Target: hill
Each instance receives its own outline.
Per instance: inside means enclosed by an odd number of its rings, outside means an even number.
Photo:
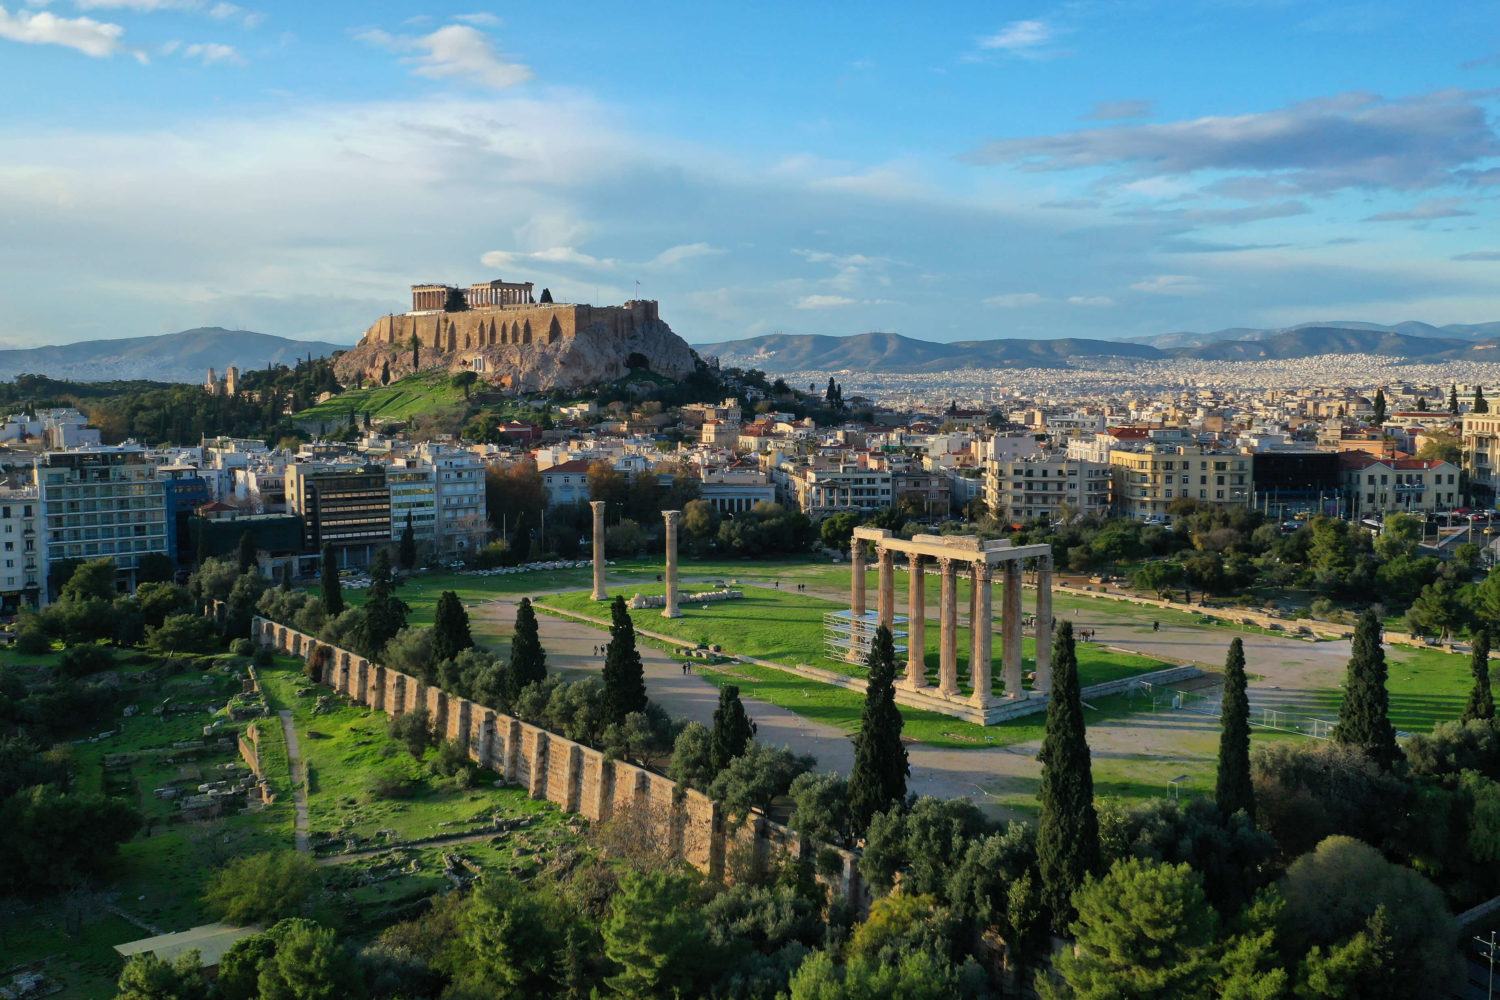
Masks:
[[[440,409],[460,406],[465,402],[462,390],[454,386],[448,372],[438,369],[429,369],[384,386],[377,386],[361,389],[350,389],[295,414],[293,418],[300,425],[323,424],[331,429],[348,422],[352,413],[361,422],[367,412],[372,420],[406,420]]]
[[[1500,338],[1500,322],[1437,326],[1415,321],[1386,325],[1355,321],[1325,321],[1275,329],[1233,328],[1206,333],[1183,332],[1128,338],[1128,342],[1143,344],[1165,349],[1206,346],[1226,341],[1257,341],[1310,329],[1340,329],[1388,333],[1414,337],[1477,341]]]
[[[723,365],[758,368],[772,372],[857,370],[873,372],[928,373],[967,368],[1069,368],[1104,359],[1166,360],[1176,358],[1227,361],[1281,360],[1332,354],[1369,354],[1427,362],[1455,360],[1500,361],[1500,324],[1485,324],[1456,328],[1456,336],[1439,335],[1444,328],[1408,323],[1395,328],[1364,324],[1305,325],[1280,331],[1221,330],[1222,339],[1199,344],[1195,334],[1169,334],[1161,338],[1165,344],[1068,338],[1052,339],[1003,339],[934,343],[891,333],[871,333],[843,337],[781,334],[694,346],[704,356],[716,356]],[[1495,339],[1477,339],[1483,332]]]
[[[92,341],[24,349],[0,350],[0,380],[10,380],[21,374],[42,374],[54,379],[87,382],[113,380],[147,379],[160,382],[202,383],[210,366],[221,374],[232,364],[244,371],[279,364],[294,365],[299,358],[327,356],[347,347],[326,342],[300,341],[256,332],[208,327],[155,336]]]

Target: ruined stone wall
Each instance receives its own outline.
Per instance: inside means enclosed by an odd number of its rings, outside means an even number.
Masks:
[[[617,307],[563,304],[532,304],[482,307],[459,312],[418,312],[388,315],[374,323],[363,336],[359,345],[406,347],[415,333],[423,347],[439,353],[476,350],[494,346],[552,344],[592,327],[624,339],[638,327],[658,320],[657,302],[636,300]]]
[[[466,745],[477,763],[528,789],[530,795],[597,822],[632,812],[644,818],[651,841],[664,855],[680,859],[715,878],[723,877],[730,852],[739,848],[753,871],[764,870],[780,852],[801,859],[822,848],[755,813],[740,823],[728,824],[719,805],[695,789],[680,790],[672,780],[625,762],[608,760],[601,752],[441,690],[337,647],[329,647],[323,681],[336,691],[376,711],[394,716],[424,706],[431,714],[439,732]],[[253,642],[308,659],[319,644],[315,638],[257,616],[252,625]],[[834,892],[862,909],[869,904],[853,852],[837,850],[843,861],[841,874],[825,879]]]

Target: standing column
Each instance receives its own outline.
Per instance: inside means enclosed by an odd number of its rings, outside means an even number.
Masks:
[[[1037,584],[1035,636],[1036,664],[1034,690],[1040,693],[1049,693],[1052,680],[1052,670],[1051,657],[1053,628],[1052,593],[1052,556],[1044,555],[1037,558]]]
[[[941,579],[939,689],[944,696],[958,695],[956,660],[957,610],[956,605],[956,562],[948,558],[939,558]]]
[[[592,600],[603,601],[608,599],[605,587],[605,501],[591,501],[590,505],[593,513],[593,585]]]
[[[889,629],[893,629],[894,623],[894,552],[882,546],[877,548],[879,589],[878,596],[878,623]]]
[[[861,540],[856,538],[851,541],[851,616],[857,620],[865,614],[866,606],[866,568],[865,543]]]
[[[976,595],[975,605],[977,610],[971,625],[973,639],[972,648],[971,678],[973,683],[972,701],[982,709],[993,702],[992,683],[992,575],[988,564],[975,563],[973,584]]]
[[[927,686],[925,674],[925,576],[922,565],[922,556],[913,552],[909,556],[910,566],[908,620],[908,634],[909,654],[906,677],[906,684],[914,689]]]
[[[1024,698],[1021,616],[1021,565],[1019,560],[1011,559],[1004,563],[1004,585],[1002,619],[1002,672],[1007,696],[1016,699]]]
[[[972,682],[974,677],[979,629],[980,614],[979,599],[979,580],[982,563],[969,563],[970,589],[970,598],[968,612],[971,633],[970,637],[969,678]]]
[[[666,618],[675,618],[683,616],[678,607],[677,576],[677,526],[681,511],[677,510],[662,511],[665,522],[666,567],[665,565],[666,601],[662,616]]]

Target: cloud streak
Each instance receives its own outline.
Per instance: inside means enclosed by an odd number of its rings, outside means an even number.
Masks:
[[[402,60],[414,67],[412,73],[429,79],[464,82],[499,91],[508,90],[530,80],[535,76],[529,67],[506,59],[496,51],[487,35],[470,25],[453,23],[424,36],[400,36],[376,29],[359,32],[355,38],[391,51],[416,53]]]
[[[120,40],[125,30],[120,25],[98,21],[88,17],[67,18],[59,17],[48,11],[31,12],[19,10],[13,14],[0,6],[0,38],[27,44],[56,45],[72,49],[95,58],[108,58],[118,54],[130,54],[143,64],[148,61],[144,53],[126,47]]]

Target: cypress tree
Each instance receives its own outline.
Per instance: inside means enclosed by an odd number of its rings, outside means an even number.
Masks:
[[[322,605],[326,616],[333,618],[341,614],[345,608],[339,577],[334,548],[331,543],[325,543],[322,550],[321,563],[321,578],[320,582]]]
[[[1451,414],[1456,415],[1460,412],[1460,407],[1456,387],[1456,382],[1450,385],[1449,408]]]
[[[383,361],[380,377],[381,386],[388,386],[390,381],[390,375],[389,360]]]
[[[1059,622],[1053,646],[1053,683],[1049,700],[1044,739],[1039,758],[1043,767],[1039,792],[1040,814],[1037,847],[1043,902],[1049,912],[1054,933],[1065,934],[1073,916],[1072,896],[1088,875],[1097,873],[1101,863],[1098,823],[1094,802],[1090,749],[1087,745],[1071,620]]]
[[[434,664],[451,659],[461,651],[472,647],[474,643],[471,635],[469,617],[456,593],[452,591],[443,591],[436,605],[433,630],[432,655]]]
[[[531,541],[529,525],[527,525],[525,511],[517,515],[511,549],[518,563],[526,563],[530,554]]]
[[[1227,818],[1242,810],[1253,820],[1255,814],[1249,755],[1250,737],[1246,671],[1242,639],[1236,636],[1230,644],[1226,658],[1221,713],[1221,733],[1215,797],[1222,814]]]
[[[891,630],[880,624],[866,661],[868,680],[860,732],[855,739],[855,758],[849,781],[848,792],[852,828],[856,836],[863,836],[873,817],[901,803],[906,796],[906,779],[910,772],[907,751],[901,740],[903,720],[894,698],[895,656]]]
[[[242,575],[256,568],[258,564],[257,547],[250,531],[246,530],[241,534],[238,544],[237,553],[239,573]]]
[[[407,625],[408,605],[394,594],[394,585],[388,572],[381,574],[372,573],[373,581],[369,589],[369,597],[364,606],[363,647],[362,652],[371,659],[378,658],[389,641]]]
[[[1378,389],[1373,404],[1373,421],[1376,425],[1380,425],[1384,423],[1387,415],[1387,402],[1382,388]]]
[[[529,598],[522,598],[517,608],[509,662],[505,676],[506,694],[510,704],[514,704],[520,692],[526,685],[544,680],[547,674],[545,652],[540,642],[538,621]]]
[[[1389,698],[1386,686],[1388,673],[1381,638],[1381,625],[1373,609],[1367,609],[1357,624],[1351,657],[1348,663],[1344,696],[1339,712],[1339,720],[1332,733],[1334,741],[1361,748],[1382,767],[1389,768],[1400,758],[1393,728],[1388,718]]]
[[[635,630],[622,595],[616,595],[611,606],[612,624],[610,629],[611,639],[607,646],[603,674],[606,723],[623,723],[627,715],[633,712],[644,712],[648,702],[641,658],[636,647]]]
[[[1490,637],[1487,629],[1480,628],[1476,630],[1472,638],[1472,646],[1471,671],[1475,680],[1461,718],[1463,722],[1478,719],[1488,720],[1495,718],[1495,712],[1489,674]]]
[[[1418,411],[1427,412],[1429,407],[1426,397],[1418,397],[1416,406]]]
[[[726,685],[720,689],[718,707],[714,710],[710,749],[710,764],[715,774],[724,770],[732,759],[743,754],[751,738],[750,721],[740,700],[739,689],[736,685]]]
[[[408,511],[404,528],[400,537],[398,548],[398,562],[402,570],[409,572],[414,569],[416,560],[416,547],[412,513]]]
[[[1489,413],[1489,406],[1484,394],[1482,386],[1476,386],[1473,402],[1473,412],[1477,414]]]

